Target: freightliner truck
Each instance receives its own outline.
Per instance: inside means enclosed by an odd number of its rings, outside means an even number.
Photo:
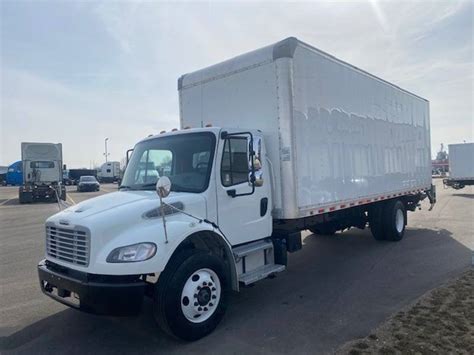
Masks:
[[[449,152],[449,177],[443,180],[445,187],[449,186],[457,190],[461,189],[469,185],[474,185],[474,143],[463,143],[461,144],[452,144],[448,146]]]
[[[62,185],[63,170],[62,161],[62,145],[51,143],[39,143],[23,142],[21,145],[23,180],[22,184],[19,188],[19,203],[30,203],[39,200],[49,199],[55,201],[59,199],[66,200],[66,190],[64,185]]]
[[[49,218],[46,223],[46,258],[38,265],[40,285],[45,294],[66,305],[94,314],[125,315],[139,312],[145,296],[152,297],[156,322],[168,333],[185,340],[196,340],[210,333],[222,318],[226,309],[229,293],[290,268],[286,256],[302,248],[301,231],[309,230],[316,234],[332,234],[350,228],[369,228],[374,238],[381,242],[396,242],[403,238],[409,210],[414,212],[424,198],[435,204],[435,193],[431,179],[429,104],[426,100],[293,38],[288,39],[181,77],[178,82],[181,128],[149,137],[137,143],[130,158],[119,191],[82,202]]]

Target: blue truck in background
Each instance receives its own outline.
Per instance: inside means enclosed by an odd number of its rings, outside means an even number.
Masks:
[[[9,166],[6,175],[6,184],[8,185],[17,186],[22,185],[23,181],[23,174],[22,161],[17,161]]]

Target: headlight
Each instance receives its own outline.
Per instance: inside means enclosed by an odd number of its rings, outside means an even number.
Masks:
[[[147,242],[145,243],[140,243],[132,245],[120,247],[113,250],[109,255],[106,260],[107,262],[112,263],[138,262],[147,260],[154,256],[156,252],[156,245],[153,243]]]

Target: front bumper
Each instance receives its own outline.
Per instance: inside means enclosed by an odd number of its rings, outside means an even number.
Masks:
[[[105,315],[122,316],[134,315],[140,312],[145,292],[146,283],[139,278],[139,275],[133,276],[115,276],[91,274],[81,272],[55,264],[46,260],[42,260],[38,265],[38,271],[41,290],[48,296],[63,304],[82,311],[95,314]]]
[[[99,186],[94,184],[88,184],[86,185],[78,185],[78,190],[81,191],[96,191],[98,188],[99,190]]]

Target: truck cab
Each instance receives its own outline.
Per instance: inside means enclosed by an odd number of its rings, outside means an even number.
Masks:
[[[215,327],[222,316],[229,289],[239,290],[239,284],[249,284],[285,268],[275,262],[272,242],[271,189],[271,175],[262,135],[259,131],[217,128],[186,129],[145,138],[135,146],[118,192],[107,194],[75,205],[49,218],[46,223],[46,258],[38,266],[42,290],[57,301],[85,311],[101,314],[133,314],[139,310],[145,293],[155,299],[155,315],[160,325],[178,337],[191,340],[204,336]],[[165,176],[171,182],[169,195],[160,197],[155,190],[158,181]]]
[[[62,145],[51,143],[35,143],[25,142],[21,144],[23,178],[23,182],[19,189],[19,203],[25,203],[32,202],[39,199],[50,199],[55,201],[59,199],[66,200],[66,190],[62,183],[63,178],[62,153]]]

